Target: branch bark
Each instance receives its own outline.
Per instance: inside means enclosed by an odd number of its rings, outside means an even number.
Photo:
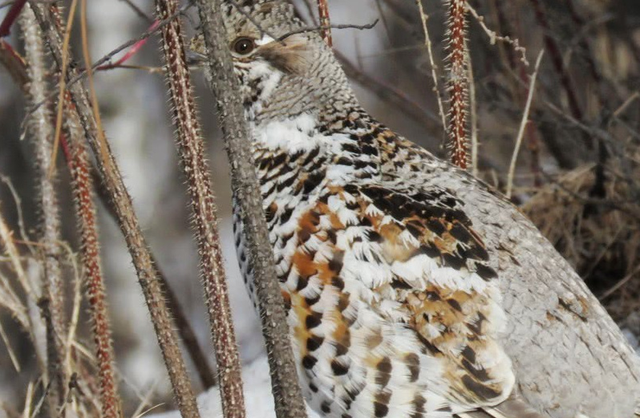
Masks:
[[[69,146],[68,164],[71,172],[72,184],[76,207],[76,213],[81,239],[81,251],[86,291],[91,315],[99,381],[102,418],[117,418],[122,416],[122,410],[121,401],[118,395],[118,385],[114,370],[114,356],[112,334],[108,312],[100,254],[95,204],[93,198],[93,183],[90,171],[89,157],[84,140],[84,133],[77,114],[71,107],[71,101],[67,100],[65,131]],[[62,145],[67,145],[63,140]]]
[[[207,74],[208,83],[216,98],[217,108],[224,136],[224,141],[231,165],[232,183],[235,201],[238,206],[255,283],[263,331],[265,338],[271,373],[272,386],[276,405],[276,415],[280,418],[302,418],[307,415],[302,398],[291,348],[288,325],[275,269],[265,218],[249,141],[250,137],[242,105],[238,98],[239,82],[234,73],[232,58],[227,48],[227,42],[222,19],[221,0],[197,0],[201,22],[208,51]]]
[[[463,169],[467,169],[468,161],[468,143],[467,114],[469,106],[468,93],[468,72],[466,62],[467,57],[466,48],[466,0],[446,0],[448,15],[447,47],[448,53],[448,89],[450,102],[449,107],[449,119],[448,132],[452,163]]]
[[[48,318],[52,327],[47,328],[47,343],[55,346],[47,348],[49,355],[47,360],[48,378],[51,383],[50,404],[52,414],[63,404],[66,385],[66,379],[64,367],[66,329],[64,291],[60,261],[60,218],[58,200],[56,195],[55,178],[51,173],[55,162],[52,158],[52,142],[54,134],[51,115],[46,105],[27,117],[29,130],[33,137],[35,152],[35,170],[38,181],[40,219],[39,224],[42,246],[43,284],[43,297],[48,300]],[[27,72],[29,81],[27,87],[27,107],[46,98],[49,92],[47,63],[40,29],[36,25],[35,18],[31,9],[26,8],[19,19],[25,44],[26,59],[28,63]]]
[[[68,84],[70,94],[75,106],[86,137],[96,158],[100,172],[104,179],[111,200],[115,206],[118,217],[118,222],[127,243],[150,314],[172,385],[177,405],[183,417],[188,418],[199,417],[196,401],[184,364],[166,302],[163,296],[163,287],[155,267],[147,244],[142,234],[138,220],[133,209],[133,204],[124,184],[120,172],[104,134],[98,126],[86,90],[81,84]],[[51,18],[37,3],[31,3],[40,27],[46,36],[46,40],[58,67],[62,69],[62,43],[61,36]],[[73,69],[63,75],[69,80],[76,75],[77,70]]]
[[[172,21],[162,29],[162,44],[164,55],[166,76],[169,84],[176,134],[176,140],[184,174],[187,179],[196,230],[200,259],[200,273],[202,278],[208,310],[212,338],[216,355],[223,413],[226,418],[245,418],[245,413],[243,388],[238,350],[232,319],[221,247],[217,226],[217,212],[204,143],[201,133],[186,56],[180,18]],[[157,19],[166,20],[179,9],[176,0],[156,0]]]

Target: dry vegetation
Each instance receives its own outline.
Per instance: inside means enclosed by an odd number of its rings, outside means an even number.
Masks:
[[[342,54],[340,33],[328,31],[329,14],[338,1],[295,1],[303,17],[318,16],[326,41],[335,43],[338,55],[354,84],[376,100],[374,113],[391,112],[383,121],[457,164],[465,167],[502,192],[507,192],[558,249],[572,263],[617,322],[640,334],[640,4],[634,0],[480,0],[414,3],[403,0],[370,0],[365,7],[375,10],[381,22],[375,29],[386,45],[376,60]],[[126,331],[111,330],[104,294],[104,276],[98,242],[108,245],[95,223],[96,195],[104,204],[97,208],[118,221],[136,268],[171,378],[176,404],[186,416],[198,416],[186,367],[175,334],[179,333],[204,389],[216,381],[204,353],[212,351],[198,343],[170,283],[147,244],[133,206],[101,123],[99,98],[92,81],[102,75],[82,70],[90,62],[85,1],[65,3],[59,10],[53,2],[34,2],[36,13],[15,18],[25,1],[0,2],[3,19],[0,29],[0,62],[3,66],[0,89],[14,88],[14,103],[0,102],[0,175],[0,215],[0,368],[6,368],[0,377],[14,382],[11,398],[0,393],[0,416],[65,416],[134,416],[160,399],[149,394],[134,395],[114,363],[113,344],[122,351],[134,348],[117,339]],[[228,390],[229,404],[240,405],[235,342],[227,313],[228,304],[216,228],[216,211],[189,77],[184,78],[186,59],[179,41],[182,29],[175,17],[196,14],[172,1],[157,1],[159,22],[129,1],[131,15],[149,30],[124,46],[130,52],[115,63],[105,56],[94,62],[94,70],[133,71],[153,78],[160,59],[152,53],[141,58],[153,64],[124,69],[151,33],[162,32],[179,149],[190,193],[201,258],[205,299],[209,307],[213,339],[219,365],[231,374],[221,377]],[[375,38],[364,30],[357,34],[355,44]],[[215,167],[212,180],[215,184],[227,167]],[[333,24],[345,23],[343,16],[331,14]],[[59,141],[62,157],[50,157]],[[128,96],[115,85],[113,94]],[[68,18],[71,9],[80,23]]]

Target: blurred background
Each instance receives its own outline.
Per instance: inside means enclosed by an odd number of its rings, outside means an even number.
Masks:
[[[490,185],[504,192],[536,58],[545,50],[515,172],[513,199],[573,265],[636,346],[640,327],[640,2],[631,0],[474,0],[468,2],[481,19],[469,15],[468,47],[473,72],[471,129],[479,140],[476,174]],[[175,150],[166,85],[161,71],[158,40],[155,35],[128,64],[137,68],[119,68],[97,73],[95,77],[103,123],[148,240],[213,366],[208,322],[199,281],[197,252],[190,227],[188,201]],[[333,24],[367,24],[380,19],[372,30],[333,30],[335,48],[365,109],[394,130],[445,158],[444,135],[435,90],[445,99],[445,9],[441,1],[423,1],[439,86],[434,85],[420,12],[415,2],[404,0],[328,0]],[[154,412],[173,409],[170,387],[134,269],[118,227],[100,205],[101,242],[118,369],[126,417],[154,406]],[[214,111],[212,95],[204,85],[201,70],[193,69],[216,192],[233,310],[243,364],[256,376],[250,386],[268,386],[259,324],[240,277],[231,236],[228,166]],[[24,128],[24,95],[4,69],[0,73],[0,216],[17,232],[21,216],[27,237],[35,239],[38,216],[33,169],[33,146]],[[37,381],[39,371],[28,337],[20,331],[9,310],[0,305],[0,327],[6,336],[0,343],[0,417],[21,416],[29,382]],[[106,0],[88,3],[90,53],[95,60],[148,29],[153,20],[153,2],[140,0]],[[63,212],[63,232],[71,250],[65,257],[69,294],[73,293],[73,262],[78,244],[68,173],[60,156],[58,190]],[[86,305],[81,307],[79,339],[91,347]],[[310,21],[316,13],[315,5],[296,0],[300,14]],[[198,22],[195,11],[189,8],[184,22],[192,35]],[[13,273],[5,256],[0,253],[0,274],[10,278]],[[7,41],[20,51],[22,42],[16,25]],[[27,245],[23,245],[26,268],[38,271]],[[198,392],[203,391],[192,364],[188,362]],[[79,33],[75,33],[71,43],[79,58]],[[0,20],[11,3],[0,2]],[[510,43],[495,38],[509,36]],[[11,360],[8,346],[17,359]]]

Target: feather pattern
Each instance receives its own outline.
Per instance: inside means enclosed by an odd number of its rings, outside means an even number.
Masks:
[[[574,271],[516,208],[468,174],[455,168],[377,122],[360,107],[333,55],[316,33],[299,31],[301,23],[294,18],[290,7],[278,1],[243,1],[243,14],[229,4],[225,18],[230,43],[241,37],[254,39],[256,49],[246,55],[233,55],[246,115],[253,132],[253,149],[279,279],[288,314],[292,345],[298,364],[298,374],[307,402],[328,418],[500,418],[527,417],[576,418],[580,416],[632,418],[640,397],[639,363],[614,324]],[[253,294],[251,262],[243,248],[241,215],[234,211],[238,254],[249,292]]]

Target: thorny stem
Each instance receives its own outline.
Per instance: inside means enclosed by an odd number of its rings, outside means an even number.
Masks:
[[[169,307],[174,316],[175,326],[186,349],[196,369],[203,387],[208,388],[214,386],[216,382],[214,374],[208,362],[207,357],[201,347],[180,303],[162,270],[156,266]],[[12,48],[5,56],[3,52],[8,51],[3,47],[11,46],[0,39],[0,61],[10,73],[15,82],[26,93],[28,77],[25,64],[21,57],[17,56],[13,59],[14,54]],[[92,166],[90,171],[93,182],[96,187],[97,195],[107,210],[108,214],[117,222],[117,215],[114,205],[110,202],[108,194],[97,169]],[[62,148],[66,147],[66,137],[61,134],[60,141]],[[70,163],[71,153],[64,153],[68,163]],[[152,261],[154,265],[159,266],[156,260],[152,253]],[[8,57],[7,61],[2,60]],[[94,68],[98,68],[94,63]]]
[[[222,0],[197,0],[201,22],[208,51],[208,63],[206,75],[210,86],[216,98],[218,113],[224,135],[225,144],[231,165],[232,183],[237,211],[241,221],[247,251],[249,255],[270,366],[272,386],[278,418],[306,418],[306,412],[297,377],[296,367],[294,363],[284,305],[274,265],[274,257],[270,245],[254,163],[250,149],[248,126],[244,118],[244,110],[237,94],[239,90],[239,82],[234,73],[232,58],[227,46],[227,42],[222,19]]]
[[[162,292],[163,288],[133,208],[131,199],[125,187],[118,167],[103,132],[99,128],[90,105],[87,90],[80,84],[67,84],[86,137],[91,147],[106,185],[111,200],[114,204],[118,215],[118,222],[124,236],[135,266],[140,284],[147,304],[172,385],[178,407],[183,417],[188,418],[199,417],[197,407],[172,324],[168,308]],[[62,58],[61,36],[50,18],[46,18],[42,9],[34,5],[37,20],[45,35],[56,64],[61,68]],[[66,75],[68,81],[77,71],[72,69]]]
[[[207,357],[198,341],[195,333],[175,293],[163,271],[158,265],[159,264],[151,252],[152,264],[156,267],[167,303],[173,315],[173,319],[178,332],[198,374],[203,387],[208,388],[214,386],[216,382],[215,376],[208,362]],[[97,194],[109,214],[118,223],[118,217],[115,205],[111,202],[107,188],[98,170],[93,167],[91,174],[95,184]]]
[[[327,0],[317,0],[318,8],[318,13],[320,26],[322,27],[321,34],[322,37],[330,48],[333,46],[329,9]]]
[[[201,133],[186,56],[180,19],[176,19],[162,29],[162,43],[165,61],[166,75],[169,82],[174,119],[177,134],[176,140],[184,173],[187,179],[196,229],[199,253],[201,259],[200,268],[208,311],[212,338],[215,348],[223,412],[226,418],[245,418],[245,413],[243,388],[238,350],[231,313],[222,254],[217,226],[217,210],[212,189],[209,167],[205,155],[206,151]],[[155,0],[158,19],[165,19],[175,12],[178,6],[176,0]]]
[[[447,48],[448,54],[448,89],[450,102],[448,130],[450,151],[452,163],[463,169],[467,169],[468,159],[468,143],[466,122],[468,107],[468,72],[466,62],[467,55],[465,51],[466,47],[466,0],[446,0],[448,15]]]
[[[75,200],[77,216],[82,245],[81,249],[87,294],[93,326],[93,336],[96,353],[103,418],[117,418],[122,416],[121,401],[118,396],[117,381],[113,368],[115,356],[112,345],[112,334],[109,320],[99,248],[99,244],[96,220],[96,210],[93,198],[93,186],[88,153],[84,141],[82,128],[76,112],[68,110],[73,106],[67,94],[66,99],[67,108],[65,128],[70,154],[68,160],[72,176],[72,183]]]
[[[63,343],[66,332],[64,289],[60,264],[61,253],[59,243],[61,239],[59,207],[55,187],[55,178],[48,175],[55,163],[50,158],[54,133],[50,113],[46,105],[29,116],[29,124],[35,147],[35,169],[38,179],[41,216],[40,226],[42,237],[43,261],[43,296],[49,300],[48,309],[52,328],[46,343],[56,345],[48,348],[48,353],[55,356],[47,358],[49,379],[52,383],[50,406],[57,409],[64,401],[66,376],[62,366],[65,355],[65,347]],[[28,64],[27,73],[29,77],[27,106],[44,99],[47,95],[49,87],[47,81],[48,72],[41,32],[36,24],[34,15],[30,8],[25,8],[20,20],[25,44],[26,57]]]
[[[172,20],[176,18],[190,7],[190,3],[183,7],[169,18],[162,21],[152,30],[148,30],[135,39],[132,39],[115,48],[97,60],[91,65],[90,69],[96,70],[112,59],[115,55],[129,47],[135,46],[137,44],[141,41],[147,39],[158,31]],[[65,87],[69,90],[69,86],[78,82],[84,79],[88,76],[88,69],[86,68],[75,72],[73,77],[66,81],[67,86]],[[42,101],[33,105],[28,111],[32,112],[45,103]],[[3,52],[2,46],[3,42],[0,38],[0,53]],[[0,61],[3,60],[2,54],[0,54]]]

